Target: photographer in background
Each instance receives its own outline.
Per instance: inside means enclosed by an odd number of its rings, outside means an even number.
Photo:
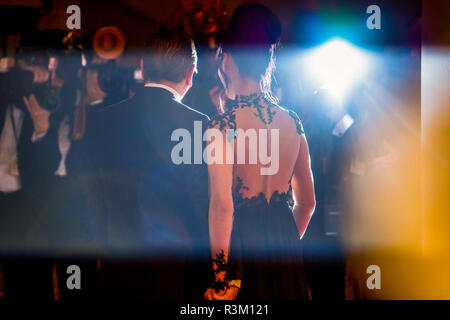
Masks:
[[[94,33],[86,34],[74,40],[73,41],[83,48],[82,55],[83,63],[83,67],[80,72],[80,78],[82,82],[80,99],[77,104],[74,115],[74,123],[72,135],[74,140],[77,141],[89,139],[91,128],[94,132],[99,121],[97,113],[105,107],[119,102],[128,98],[143,86],[143,80],[136,72],[139,66],[126,67],[121,65],[119,61],[125,49],[125,39],[121,31],[117,28],[113,26],[107,26],[99,29]]]
[[[15,175],[20,182],[20,190],[3,202],[5,210],[2,210],[1,223],[2,251],[5,256],[2,262],[4,277],[4,290],[6,299],[22,298],[53,299],[52,256],[60,243],[57,232],[66,223],[64,213],[59,204],[67,202],[64,192],[66,169],[66,159],[71,142],[69,137],[71,117],[74,109],[79,83],[77,72],[79,65],[75,56],[69,55],[61,41],[66,32],[57,30],[46,30],[21,35],[20,40],[20,50],[16,56],[16,67],[9,71],[5,83],[8,87],[2,99],[2,107],[6,106],[8,114],[16,112],[16,119],[22,120],[20,124],[16,121],[6,122],[2,132],[12,127],[14,140],[2,139],[2,145],[10,146],[15,143],[17,164]],[[11,138],[11,134],[4,135]]]
[[[75,250],[66,251],[67,259],[58,261],[57,268],[61,298],[90,298],[96,293],[98,276],[98,272],[102,266],[99,254],[105,248],[106,230],[107,220],[105,219],[102,199],[97,198],[99,184],[97,171],[92,165],[92,159],[101,155],[104,150],[90,148],[91,141],[101,133],[105,115],[104,109],[109,106],[130,97],[143,85],[133,66],[123,66],[119,61],[125,49],[125,39],[120,30],[112,26],[107,26],[99,29],[94,33],[86,34],[71,40],[74,46],[82,48],[82,66],[79,71],[80,80],[79,95],[74,110],[70,133],[71,145],[67,158],[67,180],[65,186],[65,195],[68,200],[64,204],[64,211],[71,219],[61,237],[66,237],[66,248],[73,248],[76,244]],[[64,284],[68,276],[66,270],[69,265],[78,265],[82,272],[82,290],[68,290]]]
[[[6,254],[3,263],[6,298],[27,297],[53,298],[53,287],[58,287],[60,299],[89,297],[95,292],[97,268],[97,253],[102,244],[102,229],[105,224],[102,218],[102,211],[91,189],[96,187],[95,174],[91,169],[89,160],[92,155],[87,152],[86,146],[99,129],[98,111],[109,105],[129,97],[131,91],[138,89],[134,69],[118,66],[117,59],[125,48],[125,39],[116,27],[103,27],[95,33],[78,36],[73,33],[60,30],[45,30],[25,34],[20,37],[20,46],[16,66],[3,77],[2,104],[16,111],[18,119],[14,134],[8,131],[7,137],[18,136],[16,140],[5,144],[5,148],[13,150],[12,155],[5,157],[8,166],[16,168],[16,190],[22,185],[22,190],[2,204],[5,213],[0,218],[0,251]],[[79,266],[83,273],[81,286],[84,290],[68,290],[66,286],[67,268],[70,264]],[[54,272],[52,286],[52,268],[55,264],[57,277]],[[29,251],[40,258],[29,257]],[[14,258],[12,254],[23,258]],[[17,165],[12,161],[17,158]]]
[[[11,248],[22,248],[27,234],[23,227],[26,212],[30,211],[25,193],[22,189],[30,189],[27,179],[21,180],[19,175],[18,152],[19,145],[23,145],[23,137],[27,134],[22,134],[22,128],[28,126],[30,115],[24,104],[24,100],[20,102],[11,100],[10,91],[17,91],[14,85],[18,82],[25,81],[21,68],[15,68],[15,72],[1,73],[0,116],[0,167],[0,231],[2,253]],[[51,262],[44,260],[35,260],[18,259],[11,256],[2,260],[2,266],[5,294],[6,299],[18,297],[31,297],[37,295],[44,299],[51,299],[53,295],[53,289],[51,280]],[[29,68],[30,83],[41,83],[48,80],[49,74],[46,70],[39,68]],[[42,133],[41,128],[46,125],[39,121],[38,132]],[[26,98],[28,103],[28,97],[21,95],[15,100]],[[33,94],[31,100],[36,101]]]

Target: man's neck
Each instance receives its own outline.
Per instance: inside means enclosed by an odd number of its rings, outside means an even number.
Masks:
[[[166,89],[169,91],[171,91],[181,102],[181,100],[183,97],[184,92],[181,89],[179,84],[168,81],[163,81],[165,80],[157,82],[151,81],[147,81],[145,85],[147,86],[151,86],[151,84],[158,85],[159,85],[162,87],[169,87],[164,89]],[[177,95],[175,94],[176,92],[177,94]],[[171,90],[168,89],[170,88]]]

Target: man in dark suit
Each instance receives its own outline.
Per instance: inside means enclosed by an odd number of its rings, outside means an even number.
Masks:
[[[103,201],[107,223],[107,256],[103,261],[101,273],[101,295],[110,297],[165,299],[201,298],[206,284],[199,283],[200,273],[209,253],[207,214],[208,210],[207,169],[205,164],[175,164],[172,158],[172,149],[180,141],[172,141],[172,133],[178,129],[188,131],[192,139],[189,143],[194,151],[194,126],[206,128],[207,116],[181,103],[181,99],[191,86],[196,67],[196,52],[189,35],[179,31],[166,31],[154,36],[145,52],[142,61],[146,84],[133,98],[107,108],[103,111],[102,120],[92,141],[92,160],[99,173],[100,181],[99,194]]]

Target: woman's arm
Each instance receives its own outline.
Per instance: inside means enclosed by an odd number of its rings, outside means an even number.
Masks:
[[[230,240],[233,220],[232,178],[232,165],[222,164],[212,164],[208,166],[210,190],[209,217],[209,228],[211,247],[212,258],[215,259],[217,255],[223,253],[226,261],[228,258],[229,244]]]
[[[208,164],[209,186],[210,197],[209,208],[209,227],[211,250],[212,258],[214,262],[214,269],[218,264],[218,260],[222,260],[225,264],[228,260],[228,256],[231,233],[232,229],[233,217],[232,178],[233,164],[226,164],[226,152],[234,152],[234,150],[227,147],[228,142],[226,138],[226,134],[215,129],[211,129],[213,133],[207,146],[207,151],[214,152],[214,161],[211,154],[207,158]],[[221,139],[221,143],[217,142]]]
[[[310,158],[308,146],[305,136],[302,133],[301,137],[298,157],[294,169],[292,184],[295,201],[293,212],[294,217],[300,237],[302,238],[306,230],[311,217],[315,208],[315,204],[314,185],[310,162]]]

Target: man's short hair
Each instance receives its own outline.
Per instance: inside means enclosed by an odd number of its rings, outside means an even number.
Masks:
[[[144,79],[147,81],[153,81],[158,82],[164,80],[177,83],[185,79],[193,66],[196,72],[197,60],[197,55],[194,43],[191,37],[183,31],[179,30],[166,30],[159,32],[149,40],[143,59]]]

